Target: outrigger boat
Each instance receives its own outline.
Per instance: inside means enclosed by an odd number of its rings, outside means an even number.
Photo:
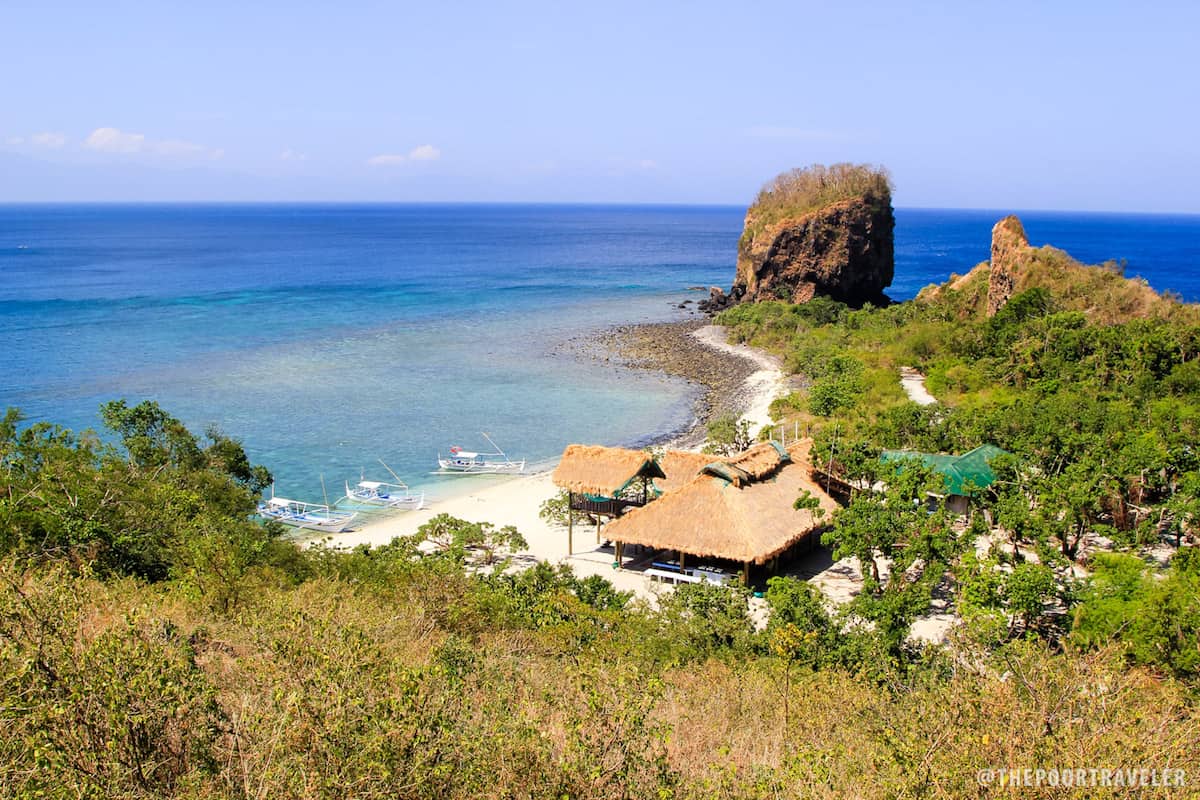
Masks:
[[[332,510],[328,505],[316,504],[273,496],[258,506],[258,514],[267,519],[272,519],[291,527],[337,533],[347,530],[351,521],[356,517],[357,513]]]
[[[397,482],[394,483],[364,480],[360,474],[360,480],[353,489],[346,483],[346,499],[350,502],[395,509],[418,510],[424,507],[424,493],[413,494],[409,488],[385,462],[379,460]]]
[[[457,446],[450,447],[450,457],[444,458],[438,453],[440,471],[459,474],[519,474],[524,472],[526,460],[512,461],[485,432],[481,435],[495,448],[495,452],[483,453],[466,451]]]

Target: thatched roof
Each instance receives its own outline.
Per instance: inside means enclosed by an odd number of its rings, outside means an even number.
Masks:
[[[828,522],[837,505],[810,477],[809,451],[812,440],[802,440],[788,449],[789,459],[783,460],[775,449],[776,469],[764,472],[770,456],[758,446],[729,461],[736,463],[741,457],[743,467],[735,467],[745,475],[756,474],[761,476],[736,483],[705,471],[681,488],[667,493],[645,507],[632,509],[606,526],[604,535],[611,540],[679,551],[696,556],[765,563]],[[806,490],[817,498],[825,514],[823,521],[812,510],[795,510],[792,503]]]
[[[655,479],[654,484],[660,493],[665,493],[684,486],[691,481],[709,464],[723,459],[714,455],[685,451],[676,451],[670,450],[665,452],[657,459],[658,463],[664,474],[663,478]]]
[[[566,448],[558,465],[552,474],[552,480],[555,485],[568,491],[612,498],[638,476],[661,477],[665,475],[650,454],[644,451],[612,447],[572,444]]]
[[[782,445],[771,442],[764,442],[752,446],[738,455],[706,464],[703,471],[716,477],[725,479],[737,486],[764,479],[779,469],[782,464],[790,460],[790,455]]]

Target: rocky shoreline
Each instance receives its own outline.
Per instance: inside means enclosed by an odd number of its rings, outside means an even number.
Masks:
[[[721,351],[706,345],[692,334],[711,323],[706,319],[690,319],[683,321],[621,325],[599,331],[587,337],[583,349],[593,357],[619,363],[625,368],[660,372],[684,379],[701,388],[693,408],[693,422],[685,428],[658,438],[652,444],[683,448],[698,447],[705,439],[709,422],[727,413],[743,414],[755,399],[749,394],[746,381],[760,366],[742,356]]]

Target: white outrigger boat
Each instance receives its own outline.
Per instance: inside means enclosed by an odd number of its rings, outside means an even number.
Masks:
[[[333,510],[328,505],[316,504],[273,496],[268,500],[258,505],[258,514],[266,519],[272,519],[291,527],[337,533],[347,530],[351,521],[356,517],[357,513]]]
[[[466,451],[457,446],[451,447],[449,456],[444,458],[438,453],[438,462],[441,472],[460,474],[519,474],[524,471],[526,460],[512,461],[485,432],[482,436],[495,448],[495,452],[483,453]]]
[[[424,493],[413,494],[410,489],[387,464],[379,460],[397,482],[369,481],[361,478],[354,488],[346,483],[346,498],[349,502],[394,509],[411,510],[419,510],[424,507]]]

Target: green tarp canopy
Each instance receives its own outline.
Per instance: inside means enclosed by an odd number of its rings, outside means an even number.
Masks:
[[[995,480],[996,476],[987,463],[1001,454],[1006,456],[1007,452],[995,446],[985,444],[961,455],[956,456],[899,450],[885,450],[881,453],[880,460],[886,463],[915,459],[947,478],[948,493],[954,495],[969,495],[968,484],[978,489],[985,488]]]

